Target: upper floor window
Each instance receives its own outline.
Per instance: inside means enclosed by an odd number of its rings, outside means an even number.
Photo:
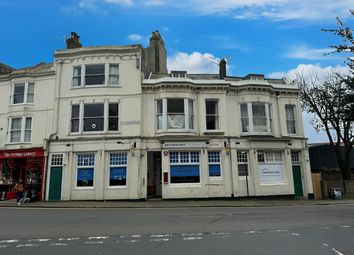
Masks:
[[[254,102],[252,103],[242,103],[240,106],[241,114],[241,118],[242,132],[259,133],[271,133],[271,109],[269,104],[265,103]]]
[[[107,64],[101,63],[103,64],[93,64],[77,66],[74,66],[73,69],[72,85],[75,89],[75,87],[104,85],[119,85],[119,64]]]
[[[219,128],[219,117],[218,100],[206,100],[206,129],[209,130],[218,130]]]
[[[13,97],[12,103],[15,104],[29,103],[33,103],[34,99],[34,83],[30,83],[26,82],[24,83],[14,84],[13,88],[12,99]]]
[[[97,64],[93,65],[86,65],[85,72],[85,85],[103,85],[105,82],[105,65],[103,64]]]
[[[118,103],[95,103],[97,104],[92,104],[72,105],[71,118],[71,132],[80,132],[82,129],[84,132],[103,131],[118,131],[119,127],[119,107]],[[83,107],[83,114],[80,113],[80,107]]]
[[[296,128],[295,111],[295,105],[285,105],[286,119],[287,133],[290,134],[296,134]]]
[[[9,119],[9,142],[12,143],[31,142],[32,117],[26,117],[22,116],[24,117],[14,117]]]
[[[193,100],[182,98],[172,98],[166,99],[161,99],[157,100],[157,112],[156,116],[157,120],[157,128],[160,129],[194,129],[194,115]]]
[[[75,66],[77,67],[73,67],[73,87],[77,87],[81,86],[81,66]]]

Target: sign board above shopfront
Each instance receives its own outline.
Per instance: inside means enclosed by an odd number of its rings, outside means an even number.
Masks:
[[[17,158],[26,158],[43,157],[44,155],[44,150],[42,149],[29,149],[25,150],[6,150],[0,151],[0,159]]]
[[[163,148],[167,148],[169,149],[176,148],[180,149],[185,148],[185,149],[192,148],[205,148],[206,146],[206,142],[164,142],[163,144]]]

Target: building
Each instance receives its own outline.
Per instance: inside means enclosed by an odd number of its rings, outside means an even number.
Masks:
[[[46,171],[42,174],[46,181],[43,197],[48,200],[94,200],[143,199],[160,196],[164,199],[187,198],[279,196],[313,198],[311,177],[306,139],[304,135],[299,100],[299,90],[295,84],[276,79],[266,79],[263,75],[251,74],[244,77],[231,77],[226,75],[226,60],[220,61],[220,74],[189,74],[183,70],[167,72],[165,45],[158,31],[152,33],[149,47],[144,48],[140,45],[83,47],[77,34],[73,33],[67,41],[67,49],[55,51],[54,62],[49,69],[47,97],[53,114],[47,121],[51,123],[42,134],[43,154],[48,156]],[[12,133],[9,111],[0,116],[9,125],[2,137]],[[2,143],[0,148],[3,153],[14,146],[12,142]],[[2,109],[9,109],[12,104],[3,103]],[[6,82],[0,79],[9,88],[13,82]],[[39,126],[43,119],[35,118]],[[28,148],[35,148],[35,143],[30,143]],[[22,142],[15,148],[23,146]]]

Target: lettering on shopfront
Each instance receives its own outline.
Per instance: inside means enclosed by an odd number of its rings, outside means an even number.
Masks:
[[[43,156],[43,152],[41,151],[22,151],[18,152],[4,152],[0,153],[0,158],[24,158],[35,157],[39,157]]]
[[[140,125],[141,123],[141,121],[139,120],[133,120],[129,121],[121,121],[120,124],[123,125]]]
[[[164,143],[163,146],[165,148],[195,148],[206,147],[206,143],[200,142],[191,142],[187,143],[179,142],[167,142],[169,143]]]

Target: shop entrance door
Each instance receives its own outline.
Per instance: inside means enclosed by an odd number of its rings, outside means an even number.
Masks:
[[[161,171],[161,151],[150,151],[149,153],[148,151],[148,156],[147,161],[148,159],[147,180],[147,194],[148,198],[161,197],[162,195],[162,188],[161,184],[162,180]]]
[[[293,165],[293,175],[294,185],[295,193],[295,197],[303,197],[303,190],[302,181],[301,170],[300,165]]]
[[[62,167],[51,167],[50,179],[49,194],[49,200],[51,201],[55,200],[59,200],[61,199],[61,195],[62,177]]]

